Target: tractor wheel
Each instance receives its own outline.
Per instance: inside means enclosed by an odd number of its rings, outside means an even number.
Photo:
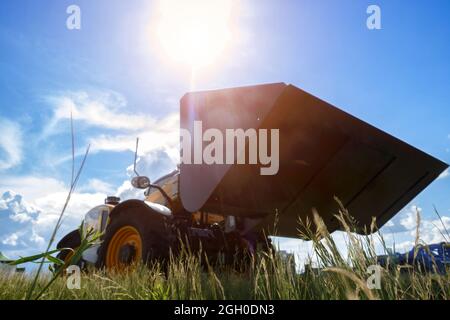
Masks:
[[[99,249],[97,267],[101,268],[121,270],[141,260],[144,264],[156,260],[164,262],[169,258],[169,254],[172,243],[172,233],[166,222],[166,218],[160,214],[148,208],[139,208],[134,207],[127,208],[115,214],[107,228],[103,237],[103,241]]]
[[[57,245],[57,249],[68,248],[75,250],[80,246],[81,242],[81,237],[78,229],[71,232],[65,236],[59,241]],[[67,267],[71,260],[73,256],[74,252],[70,250],[62,250],[57,254],[57,258],[65,262],[64,267]],[[54,266],[55,270],[61,266],[55,265]],[[80,261],[75,264],[80,266],[81,262],[82,261]]]

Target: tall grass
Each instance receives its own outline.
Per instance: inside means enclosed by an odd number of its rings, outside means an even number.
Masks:
[[[44,252],[36,255],[26,257],[22,257],[8,264],[18,265],[30,262],[34,263],[38,260],[38,267],[32,276],[32,280],[29,282],[27,291],[25,297],[26,300],[35,299],[39,299],[50,287],[64,271],[65,263],[52,255],[63,250],[70,250],[74,252],[73,256],[69,263],[76,264],[79,260],[84,250],[92,246],[96,240],[100,237],[100,234],[92,232],[88,230],[84,233],[81,225],[80,230],[82,238],[81,245],[75,250],[68,248],[63,248],[51,250],[58,232],[62,224],[64,216],[72,195],[75,190],[88,156],[90,148],[89,144],[87,148],[78,170],[75,173],[75,138],[73,122],[73,116],[71,111],[70,117],[72,162],[70,187],[67,196],[52,232],[46,248]],[[53,264],[57,267],[52,271],[52,276],[41,277],[41,273],[46,264]],[[39,281],[47,281],[46,285],[40,289],[36,288]]]
[[[280,256],[277,252],[259,253],[255,256],[245,272],[237,272],[235,268],[205,264],[201,254],[192,254],[186,249],[163,266],[157,262],[149,266],[137,265],[120,272],[107,272],[103,270],[91,270],[81,275],[81,289],[67,289],[66,278],[62,276],[54,280],[53,286],[42,292],[41,299],[132,299],[155,300],[182,299],[328,299],[341,299],[450,299],[450,275],[422,273],[412,267],[405,273],[402,266],[391,265],[381,269],[381,288],[370,290],[366,282],[368,277],[367,268],[377,263],[373,238],[377,237],[384,243],[382,235],[374,230],[374,223],[371,231],[375,231],[373,236],[355,236],[353,221],[344,208],[336,217],[347,235],[348,256],[342,256],[336,243],[327,230],[319,215],[315,214],[312,221],[299,222],[302,237],[308,237],[312,242],[317,269],[307,269],[303,274],[298,274],[290,261]],[[25,299],[32,278],[28,275],[10,275],[2,274],[0,278],[0,299]],[[37,291],[44,289],[49,280],[47,275],[40,275],[36,284]]]

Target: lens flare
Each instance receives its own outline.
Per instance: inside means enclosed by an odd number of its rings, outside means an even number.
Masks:
[[[207,66],[217,61],[227,46],[231,38],[230,20],[231,16],[233,2],[230,0],[192,0],[188,1],[170,0],[162,0],[159,6],[159,22],[157,26],[157,35],[166,55],[177,62],[188,64],[193,69]]]

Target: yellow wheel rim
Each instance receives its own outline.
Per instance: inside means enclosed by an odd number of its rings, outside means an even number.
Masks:
[[[116,231],[116,232],[111,239],[107,249],[106,260],[106,267],[109,269],[123,268],[135,262],[140,260],[142,256],[142,240],[138,231],[134,227],[130,226],[125,226]]]

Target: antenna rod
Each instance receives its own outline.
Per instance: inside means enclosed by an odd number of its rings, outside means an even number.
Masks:
[[[139,141],[139,137],[137,137],[136,142],[135,158],[134,159],[134,173],[137,175],[135,176],[139,176],[139,174],[136,169],[137,156]]]

